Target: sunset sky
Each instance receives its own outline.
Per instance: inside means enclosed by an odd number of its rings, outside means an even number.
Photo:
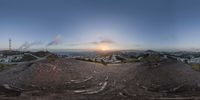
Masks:
[[[0,49],[8,49],[8,41],[10,37],[12,40],[12,48],[17,49],[22,48],[31,50],[32,49],[42,49],[46,48],[55,49],[87,49],[110,50],[135,49],[153,49],[157,50],[184,49],[200,49],[200,0],[0,0]]]

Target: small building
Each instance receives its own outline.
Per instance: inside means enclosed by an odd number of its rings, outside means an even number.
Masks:
[[[167,59],[169,57],[166,55],[164,55],[163,58]]]
[[[6,63],[9,63],[10,61],[10,59],[4,59],[5,64]]]
[[[111,59],[112,61],[116,61],[117,60],[116,55],[112,55]]]

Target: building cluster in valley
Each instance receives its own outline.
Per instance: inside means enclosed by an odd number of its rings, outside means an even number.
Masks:
[[[113,64],[117,63],[121,63],[127,60],[128,59],[119,55],[113,54],[114,55],[100,56],[98,55],[94,57],[77,57],[74,59],[89,61],[103,63],[101,62],[105,63],[109,63]]]
[[[63,55],[63,52],[62,55],[57,55],[64,58],[67,58],[80,60],[92,62],[94,62],[106,64],[116,64],[121,63],[134,62],[138,62],[142,61],[145,57],[147,55],[154,55],[155,53],[155,55],[158,53],[144,52],[136,52],[118,51],[114,52],[108,52],[104,53],[100,52],[101,53],[97,52],[91,52],[90,55],[84,55],[88,53],[73,53],[75,52],[71,53],[67,53],[66,55]]]
[[[182,62],[190,64],[190,63],[199,64],[200,64],[200,53],[196,52],[197,53],[192,53],[188,52],[190,53],[184,52],[180,52],[178,53],[174,53],[169,55],[169,57],[172,57],[170,58],[175,59]]]
[[[22,62],[34,60],[38,59],[37,58],[37,57],[30,53],[25,52],[13,51],[0,51],[0,63],[5,63],[10,64],[8,63]]]
[[[20,61],[23,57],[23,55],[13,55],[5,56],[2,54],[0,54],[0,62],[7,63],[11,62],[15,62]]]
[[[20,61],[23,57],[24,55],[19,52],[15,51],[17,52],[13,51],[1,51],[0,54],[0,63],[7,63]]]
[[[123,63],[130,62],[134,62],[139,61],[137,62],[144,61],[149,61],[149,59],[172,59],[180,61],[186,63],[190,64],[191,63],[200,64],[200,53],[198,52],[158,52],[150,50],[146,50],[148,51],[125,51],[109,52],[105,53],[93,52],[66,52],[61,54],[55,53],[58,56],[63,58],[67,58],[80,60],[93,62],[110,64]],[[46,56],[48,53],[43,51],[39,52],[31,52],[9,51],[1,51],[0,54],[0,63],[6,63],[17,62],[28,61],[32,60],[37,59],[40,57]]]
[[[12,44],[11,46],[12,42],[12,40],[10,37],[9,42],[9,50],[1,51],[0,52],[0,63],[7,63],[20,61],[23,57],[23,54],[19,53],[21,52],[16,51],[12,51]]]
[[[200,53],[198,52],[159,52],[151,50],[146,50],[148,51],[125,51],[113,52],[101,55],[103,54],[99,53],[90,53],[90,55],[88,55],[88,53],[83,54],[71,53],[72,54],[68,53],[68,54],[64,56],[61,57],[70,58],[81,60],[94,62],[98,62],[103,63],[101,62],[113,64],[117,63],[121,63],[133,61],[144,61],[150,59],[154,59],[156,58],[151,56],[157,56],[157,59],[159,56],[159,59],[172,59],[186,63],[191,63],[200,64]],[[150,57],[147,59],[146,59],[149,55]]]

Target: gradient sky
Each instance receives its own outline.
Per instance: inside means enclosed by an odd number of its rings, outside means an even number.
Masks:
[[[8,49],[8,39],[12,38],[12,47],[15,49],[29,45],[27,49],[43,49],[47,47],[53,49],[99,49],[103,48],[110,49],[152,49],[159,50],[182,49],[200,49],[200,0],[0,0],[0,49]]]

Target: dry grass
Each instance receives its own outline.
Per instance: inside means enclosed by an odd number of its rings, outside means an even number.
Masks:
[[[58,57],[58,56],[51,54],[53,55],[48,56],[47,59],[49,61],[54,61],[59,58]]]
[[[141,61],[152,62],[159,62],[161,59],[161,57],[157,55],[149,55],[149,56],[142,58]]]
[[[190,64],[193,70],[200,71],[200,64]]]
[[[0,63],[0,71],[4,70],[10,67],[11,66],[13,65],[3,64]]]

